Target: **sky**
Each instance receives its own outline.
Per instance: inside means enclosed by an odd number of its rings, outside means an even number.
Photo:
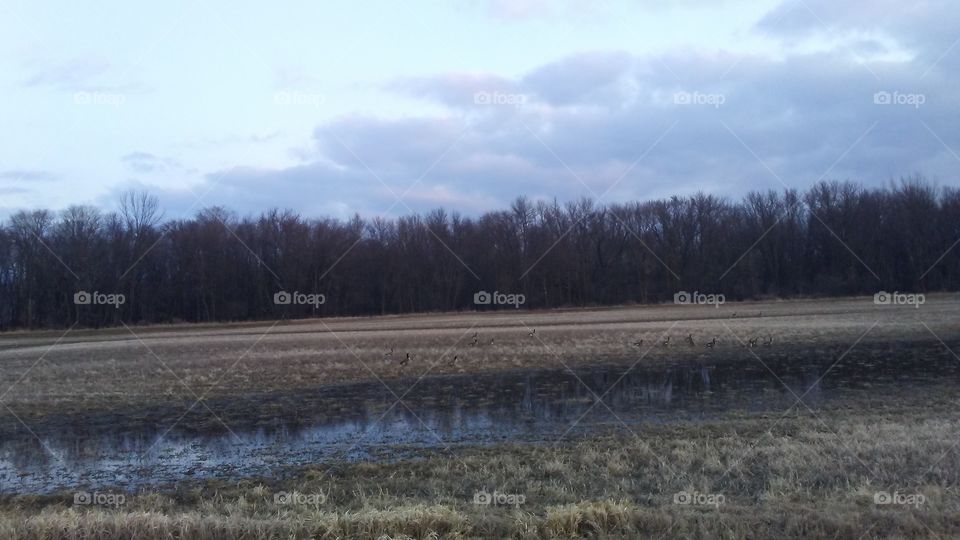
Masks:
[[[112,210],[125,190],[144,189],[159,196],[168,218],[186,217],[215,204],[249,216],[271,208],[293,209],[308,217],[397,216],[441,207],[468,215],[505,208],[515,197],[567,201],[585,197],[607,203],[707,192],[736,199],[753,190],[806,188],[820,180],[849,180],[881,187],[903,177],[921,175],[941,186],[960,186],[960,3],[946,1],[837,0],[443,0],[232,2],[174,0],[153,5],[109,0],[93,3],[0,0],[0,218],[18,210],[88,204]]]

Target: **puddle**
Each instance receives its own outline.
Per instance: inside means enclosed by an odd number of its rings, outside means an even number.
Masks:
[[[731,410],[782,412],[796,401],[784,383],[814,409],[849,392],[877,391],[878,385],[888,385],[900,392],[947,380],[960,381],[960,363],[932,346],[883,345],[859,348],[834,366],[843,349],[802,356],[758,349],[763,364],[745,352],[741,359],[719,362],[706,355],[682,362],[638,365],[623,376],[627,366],[596,367],[574,371],[548,370],[432,377],[422,379],[410,390],[415,380],[389,380],[390,390],[379,382],[347,384],[283,396],[284,407],[268,408],[271,399],[260,398],[247,404],[209,402],[231,428],[230,433],[218,423],[206,434],[170,429],[171,421],[158,423],[156,428],[124,428],[123,416],[114,416],[93,429],[86,421],[33,427],[39,439],[25,429],[0,440],[0,493],[38,493],[66,489],[112,487],[128,489],[192,478],[233,478],[268,474],[286,466],[342,459],[392,459],[415,456],[418,449],[503,442],[538,442],[581,436],[600,427],[627,424],[639,434],[644,424],[699,420]],[[254,423],[229,415],[231,409],[279,411]],[[213,418],[208,410],[193,412]],[[595,402],[603,394],[603,405]]]

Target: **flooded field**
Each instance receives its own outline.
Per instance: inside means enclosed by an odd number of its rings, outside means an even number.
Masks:
[[[477,374],[443,375],[328,385],[310,390],[256,394],[210,400],[183,413],[183,408],[157,407],[99,413],[51,414],[25,425],[9,423],[0,443],[0,493],[40,493],[66,489],[111,487],[124,489],[171,484],[184,479],[222,478],[230,479],[273,474],[293,466],[337,460],[386,461],[416,457],[418,450],[504,443],[551,443],[564,439],[576,439],[602,428],[626,428],[638,434],[649,424],[697,422],[735,412],[781,414],[802,399],[804,405],[816,409],[861,396],[921,394],[927,386],[960,381],[960,364],[939,341],[870,342],[850,350],[848,345],[823,346],[815,350],[773,346],[728,350],[722,353],[690,352],[675,359],[582,366],[571,369],[530,369]]]
[[[68,538],[64,531],[94,531],[106,537],[302,538],[391,536],[429,538],[604,536],[598,531],[623,531],[626,537],[809,537],[858,538],[880,529],[898,531],[901,537],[957,536],[960,476],[960,356],[960,295],[931,295],[922,307],[878,305],[870,298],[741,302],[716,307],[668,305],[528,312],[513,310],[407,316],[0,333],[0,537]],[[724,499],[723,505],[704,507],[676,502],[684,493]],[[525,500],[522,506],[477,504],[484,492]],[[910,506],[883,502],[906,499],[924,503]]]

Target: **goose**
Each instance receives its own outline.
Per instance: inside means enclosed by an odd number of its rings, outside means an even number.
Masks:
[[[536,332],[536,330],[534,327],[528,334],[528,336],[532,337],[535,336]]]
[[[663,340],[662,343],[663,346],[668,346],[670,341],[670,336],[667,336],[666,339]]]
[[[717,340],[715,337],[711,340],[713,341],[708,342],[705,344],[706,348],[708,348],[713,349],[717,342]]]
[[[409,352],[408,352],[403,360],[400,361],[400,365],[402,366],[407,364],[410,361],[411,357]]]
[[[457,364],[458,360],[458,355],[455,355],[452,360],[448,361],[448,365],[451,367],[455,366]]]
[[[767,346],[772,345],[773,341],[773,340],[772,336],[768,336],[765,340],[763,344],[763,345]]]
[[[644,343],[644,339],[640,339],[639,341],[633,342],[633,345],[637,347],[642,347]]]
[[[695,344],[692,334],[688,334],[687,338],[686,339],[690,346],[695,346]]]
[[[748,347],[750,347],[752,348],[757,346],[758,338],[753,338],[748,340]]]

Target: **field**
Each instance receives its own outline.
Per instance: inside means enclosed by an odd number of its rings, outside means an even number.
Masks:
[[[4,537],[67,538],[514,537],[953,537],[960,534],[958,398],[960,394],[960,298],[935,294],[919,307],[875,304],[871,298],[730,303],[719,306],[649,306],[534,312],[514,311],[233,324],[8,333],[0,337],[1,434],[0,463],[0,533]],[[93,469],[115,466],[100,476]]]

